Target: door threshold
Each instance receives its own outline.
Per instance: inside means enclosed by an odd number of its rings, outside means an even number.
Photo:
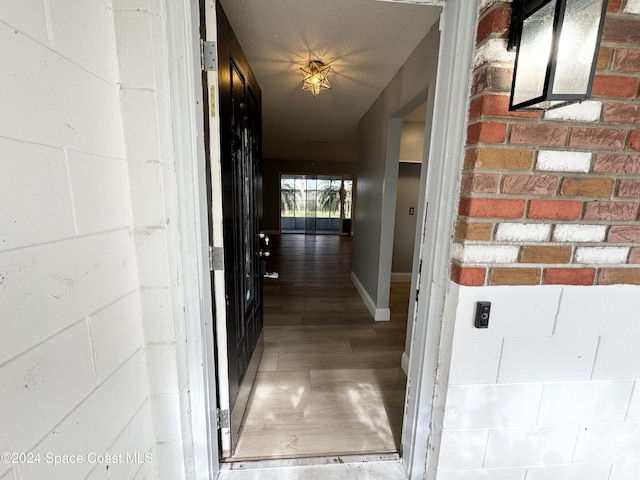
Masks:
[[[266,460],[240,461],[221,464],[218,480],[280,480],[286,478],[295,478],[299,480],[311,480],[331,478],[333,480],[367,478],[383,478],[387,480],[406,480],[407,476],[398,453],[384,453],[380,454],[344,455]]]
[[[267,459],[241,461],[243,460],[230,460],[220,464],[220,470],[244,470],[273,468],[287,466],[308,466],[334,464],[357,463],[364,463],[388,461],[400,461],[400,455],[396,452],[392,453],[356,454],[322,456],[314,456],[291,458]]]

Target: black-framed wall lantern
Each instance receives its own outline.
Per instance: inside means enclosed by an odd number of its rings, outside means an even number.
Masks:
[[[544,111],[584,100],[590,97],[607,6],[607,0],[513,0],[511,21],[508,44],[509,50],[516,49],[516,60],[513,78],[509,110],[525,110]]]

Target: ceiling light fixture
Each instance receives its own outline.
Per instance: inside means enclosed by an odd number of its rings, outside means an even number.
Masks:
[[[509,110],[547,110],[590,98],[607,5],[607,0],[514,0],[512,4],[512,17],[508,48],[517,48],[516,60]]]
[[[325,89],[330,89],[331,85],[328,79],[328,75],[331,69],[330,65],[325,65],[319,60],[309,61],[309,68],[300,68],[304,75],[302,90],[309,90],[314,97],[319,94],[320,90]]]

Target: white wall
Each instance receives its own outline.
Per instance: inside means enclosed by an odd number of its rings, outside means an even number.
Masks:
[[[155,461],[160,479],[190,478],[193,473],[193,448],[190,427],[189,380],[187,371],[184,306],[177,210],[176,175],[174,156],[167,40],[167,21],[164,2],[149,2],[145,0],[115,0],[114,4],[118,59],[121,73],[120,97],[124,127],[125,150],[128,161],[136,254],[150,390],[150,404],[154,423]]]
[[[443,342],[443,356],[452,347],[437,480],[461,480],[487,478],[506,480],[628,480],[640,478],[640,307],[636,300],[640,294],[639,286],[610,286],[462,287],[452,284],[450,299],[457,303],[453,317],[452,343]],[[473,328],[475,301],[492,301],[489,329]]]
[[[3,63],[0,74],[0,289],[0,451],[82,455],[85,461],[79,465],[50,465],[43,456],[40,463],[14,465],[0,462],[0,477],[25,479],[107,477],[106,465],[89,463],[87,453],[152,452],[154,440],[143,333],[127,165],[118,91],[119,74],[111,4],[100,0],[21,1],[13,0],[0,3],[0,53]],[[110,466],[109,477],[126,479],[154,474],[155,464],[125,463]]]
[[[408,121],[405,119],[402,124],[402,132],[400,142],[400,149],[399,158],[400,162],[406,162],[421,163],[423,158],[425,130],[425,121]]]
[[[439,31],[437,25],[430,30],[359,123],[358,130],[358,168],[354,217],[355,231],[352,271],[379,310],[388,309],[388,291],[391,269],[393,234],[393,218],[395,210],[398,153],[400,144],[401,118],[409,113],[426,99],[418,96],[424,93],[429,82],[436,77]],[[388,140],[395,137],[388,132],[397,129],[397,148],[388,148]],[[383,229],[383,218],[391,223]],[[395,150],[395,158],[391,158],[387,153]],[[389,251],[381,254],[387,246]]]
[[[392,268],[392,274],[405,274],[394,277],[394,281],[411,281],[411,273],[413,265],[413,258],[416,223],[419,211],[418,204],[420,178],[422,163],[409,163],[401,162],[398,167],[398,180],[393,247]],[[423,138],[424,136],[424,122],[423,125]],[[410,214],[411,207],[414,213]]]

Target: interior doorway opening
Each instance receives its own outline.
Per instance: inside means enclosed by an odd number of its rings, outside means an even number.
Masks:
[[[410,406],[411,408],[410,402],[405,402],[404,398],[405,396],[405,390],[403,386],[401,397],[403,399],[400,403],[400,408],[401,416],[404,409],[406,403],[409,410]],[[328,311],[323,314],[324,317],[329,319],[332,321],[339,317],[336,312]],[[313,239],[324,238],[343,238],[335,235],[309,235],[302,237],[313,237]],[[325,454],[334,455],[332,454],[342,455],[347,453],[343,450],[336,452],[322,452]],[[324,255],[320,254],[314,256],[323,260],[327,259],[331,259],[331,255]],[[331,306],[332,302],[327,301],[328,296],[324,296],[322,299],[322,304]],[[385,177],[382,182],[382,190],[387,190],[387,180]],[[377,450],[365,449],[363,453],[373,454],[377,452],[375,451]],[[386,204],[384,204],[383,218],[389,218],[388,214],[387,216]],[[396,444],[391,448],[395,451],[399,452],[402,448]],[[300,318],[299,320],[303,327],[308,326],[304,324],[308,321],[304,318]],[[381,188],[374,188],[370,190],[377,195]],[[369,346],[371,344],[375,344],[375,342],[371,343],[370,340],[372,339],[365,339],[366,346]],[[375,352],[374,356],[378,358],[385,356],[379,352]],[[389,324],[377,323],[376,321],[375,325],[381,328]],[[409,450],[413,450],[413,446],[406,442],[405,443]],[[403,331],[400,340],[403,342],[406,337]],[[356,379],[355,382],[347,382],[345,383],[360,385]],[[371,260],[375,262],[376,253],[375,252],[371,259]],[[396,369],[400,371],[399,362],[395,362],[395,365],[398,365]],[[391,225],[391,228],[387,229],[387,233],[389,231],[393,232],[393,225]],[[371,317],[367,315],[367,322],[371,323]],[[403,430],[403,423],[401,419],[400,425],[400,429]],[[345,364],[349,366],[354,366],[346,362],[341,364],[344,366]],[[309,303],[307,298],[305,297],[303,301],[305,303]],[[354,347],[354,343],[350,341],[352,349]],[[287,455],[279,458],[289,458],[289,455]],[[304,349],[308,348],[308,345],[303,345]],[[377,186],[378,181],[374,182],[374,186]],[[372,425],[377,425],[377,422],[372,422]],[[267,426],[267,430],[273,430],[273,429]],[[325,350],[326,352],[326,347],[323,347],[323,354]],[[287,319],[283,321],[290,321],[293,319]],[[312,377],[311,372],[309,372],[309,377]],[[229,459],[232,461],[235,459],[233,457]],[[390,268],[389,271],[386,275],[390,275]],[[413,420],[410,416],[410,421],[413,422]],[[303,456],[307,456],[310,454],[307,453]],[[370,237],[375,239],[375,235]],[[270,306],[265,303],[265,307]],[[287,394],[288,398],[291,398],[291,396]],[[349,327],[348,322],[345,326]],[[387,302],[388,300],[388,291],[387,293]],[[376,314],[375,316],[376,320],[378,317]],[[277,363],[280,363],[280,360],[278,359]],[[406,434],[403,433],[403,439]],[[432,33],[436,31],[432,29]],[[366,249],[361,249],[359,250],[363,251]],[[309,287],[308,283],[305,287]],[[349,312],[350,316],[353,312]],[[338,382],[343,384],[346,382]],[[384,275],[386,273],[380,272]],[[307,354],[305,350],[305,357]],[[331,370],[326,368],[325,368],[325,370]],[[405,107],[408,109],[411,107]],[[380,172],[374,172],[377,174]],[[403,317],[406,319],[406,315]],[[330,327],[333,324],[329,324]],[[296,398],[296,394],[293,398]],[[382,414],[381,417],[385,417]],[[377,375],[375,378],[378,379]],[[385,138],[381,136],[380,138]],[[297,319],[293,321],[298,321]],[[298,391],[295,392],[299,393]]]
[[[449,243],[435,240],[449,238],[452,230],[449,220],[455,215],[455,195],[458,184],[462,146],[466,124],[466,113],[470,63],[474,44],[476,7],[460,0],[447,0],[442,30],[441,63],[437,80],[441,89],[435,97],[432,155],[435,159],[429,181],[428,211],[426,211],[421,245],[432,266],[422,272],[419,301],[416,306],[418,318],[430,317],[430,322],[416,325],[410,369],[412,384],[403,431],[404,449],[402,457],[403,474],[396,478],[422,478],[426,470],[429,477],[436,474],[439,441],[437,434],[432,438],[431,426],[441,424],[439,405],[432,405],[432,399],[437,398],[440,391],[435,382],[445,295],[441,287],[448,279]],[[183,148],[192,148],[191,162],[179,162],[176,167],[181,179],[193,179],[180,184],[183,192],[178,203],[182,218],[187,219],[180,227],[190,247],[183,250],[185,277],[191,279],[186,302],[189,371],[193,379],[189,394],[192,410],[190,425],[198,448],[193,449],[197,476],[217,478],[219,444],[213,407],[216,397],[216,361],[211,330],[202,329],[202,323],[211,324],[206,320],[211,311],[208,302],[224,305],[224,289],[219,289],[211,297],[208,287],[210,248],[205,227],[199,228],[205,222],[208,202],[206,188],[197,181],[209,175],[204,168],[205,148],[198,139],[205,136],[199,110],[202,100],[198,92],[200,77],[200,42],[197,27],[201,11],[187,2],[169,9],[171,25],[176,26],[175,43],[188,51],[187,56],[176,54],[174,58],[187,60],[188,68],[173,68],[170,72],[183,102],[176,109],[178,117],[185,120],[176,124],[179,132],[178,139],[194,139]],[[229,479],[238,477],[231,466],[225,466],[219,478]],[[214,205],[220,205],[220,189],[213,189]],[[219,163],[219,148],[211,151],[212,159]],[[382,468],[375,471],[387,471],[389,462],[383,462]],[[293,474],[289,469],[281,469],[282,476]],[[353,469],[361,474],[362,466],[359,462]],[[212,145],[218,145],[214,128]],[[392,478],[392,475],[378,475],[374,478]],[[191,17],[183,14],[191,8]],[[349,466],[348,459],[340,468]]]
[[[287,174],[280,174],[280,233],[326,234],[351,234],[353,180],[343,175]]]
[[[421,171],[422,170],[425,135],[425,124],[427,103],[424,102],[402,119],[398,169],[398,181],[396,195],[396,201],[391,278],[392,283],[405,282],[410,282],[414,263],[417,220],[420,216],[419,199]]]

